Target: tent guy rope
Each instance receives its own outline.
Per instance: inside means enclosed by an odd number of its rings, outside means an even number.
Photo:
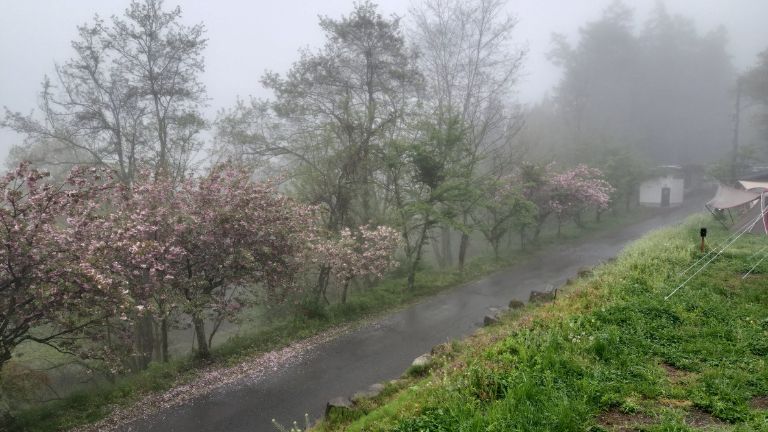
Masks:
[[[696,271],[664,298],[665,301],[670,298],[710,264],[742,236],[753,228],[755,224],[765,216],[766,210],[764,209],[757,218],[745,224],[745,228],[738,232],[738,234],[724,246],[712,257],[702,265]]]
[[[703,256],[696,261],[683,271],[677,275],[677,278],[681,278],[703,261],[713,254],[718,252],[723,246],[735,236],[739,235],[743,230],[750,230],[754,226],[755,222],[751,221],[748,221],[735,231],[728,237],[720,242],[708,252]]]
[[[760,264],[767,258],[768,258],[768,253],[765,253],[755,265],[746,273],[742,276],[742,279],[746,279],[757,267]],[[763,248],[764,251],[767,248]]]

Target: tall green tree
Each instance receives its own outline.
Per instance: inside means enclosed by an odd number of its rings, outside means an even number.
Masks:
[[[599,20],[587,24],[580,29],[578,43],[572,47],[562,35],[553,35],[553,48],[549,55],[550,59],[565,72],[556,90],[556,100],[564,119],[570,127],[572,142],[569,148],[582,152],[593,142],[596,136],[627,130],[630,124],[633,97],[639,59],[639,45],[633,33],[633,12],[621,2],[614,2],[604,12]]]
[[[268,72],[262,79],[263,85],[274,92],[274,101],[253,101],[222,113],[217,123],[217,138],[236,156],[246,156],[253,161],[268,161],[290,167],[290,185],[298,196],[325,209],[325,226],[331,233],[380,220],[388,203],[381,194],[382,156],[395,136],[402,133],[406,115],[412,111],[421,85],[421,77],[401,30],[399,17],[383,17],[372,2],[355,3],[352,13],[337,19],[322,17],[319,22],[327,41],[322,49],[315,51],[302,51],[301,56],[284,76]],[[318,280],[318,294],[323,293],[330,277],[330,267],[321,270]]]
[[[459,175],[466,183],[465,188],[477,188],[489,178],[498,178],[500,170],[508,169],[517,155],[511,150],[513,139],[521,125],[521,117],[513,96],[525,52],[514,44],[514,34],[518,20],[506,12],[506,2],[502,0],[422,0],[411,9],[414,25],[411,33],[419,51],[419,66],[425,78],[426,91],[424,102],[428,114],[436,118],[436,126],[447,132],[455,118],[465,127],[465,172]],[[459,211],[462,227],[458,255],[458,264],[461,269],[465,261],[472,229],[472,212],[479,203],[478,198],[461,202]],[[452,262],[450,239],[447,227],[441,229],[442,251],[441,257],[446,265]]]
[[[707,162],[723,154],[723,142],[729,142],[733,72],[726,50],[726,35],[722,28],[702,35],[690,19],[670,14],[661,4],[651,14],[639,31],[635,31],[636,23],[632,10],[619,0],[607,8],[598,20],[588,23],[581,29],[578,41],[571,46],[563,37],[556,37],[551,59],[563,69],[563,77],[557,89],[556,100],[572,131],[572,140],[581,151],[602,142],[615,142],[635,148],[641,156],[660,163],[674,163]]]
[[[732,127],[733,85],[736,76],[727,51],[727,33],[723,27],[706,33],[700,33],[691,19],[670,13],[660,4],[646,22],[639,39],[643,47],[642,70],[643,84],[637,96],[638,123],[642,138],[641,147],[642,154],[657,161],[681,164],[710,161],[725,153],[723,143],[730,142]]]
[[[307,159],[297,161],[301,164],[315,159],[313,143],[322,140],[324,147],[319,157],[334,160],[333,183],[329,185],[331,189],[318,191],[320,196],[308,198],[325,203],[330,213],[328,227],[335,230],[358,223],[367,223],[379,214],[373,177],[378,168],[375,156],[383,141],[402,120],[414,97],[420,78],[401,31],[399,18],[386,18],[381,15],[374,4],[368,1],[355,4],[352,14],[336,19],[324,17],[319,20],[326,37],[325,47],[317,52],[302,52],[301,57],[284,77],[273,73],[266,74],[261,82],[274,92],[276,100],[273,107],[278,116],[289,121],[294,136],[302,135],[297,141],[302,148],[293,148],[291,155]],[[261,151],[267,155],[282,151],[267,144]]]
[[[467,159],[460,156],[467,151],[464,129],[461,122],[455,119],[444,129],[429,122],[420,125],[418,135],[412,140],[396,140],[386,147],[383,155],[386,199],[392,203],[389,217],[400,230],[402,235],[407,275],[407,288],[413,291],[417,271],[422,260],[424,247],[430,242],[430,231],[439,225],[456,226],[459,215],[456,210],[460,208],[459,204],[469,199],[477,200],[478,191],[471,189],[461,176],[466,170]]]
[[[493,249],[494,257],[498,260],[500,256],[501,242],[515,229],[520,235],[521,247],[525,247],[525,229],[534,225],[537,212],[536,205],[523,196],[523,185],[519,180],[519,176],[508,175],[496,180],[489,180],[481,190],[481,199],[479,207],[472,215],[475,224]]]

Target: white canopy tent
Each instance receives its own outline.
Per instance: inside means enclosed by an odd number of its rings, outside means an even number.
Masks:
[[[732,223],[732,227],[742,227],[747,223],[754,221],[747,231],[757,234],[768,234],[768,216],[766,213],[766,200],[768,196],[765,189],[761,189],[751,188],[751,190],[744,190],[732,188],[724,185],[719,185],[717,192],[714,198],[706,204],[708,210],[717,216],[724,216],[726,212]]]
[[[743,180],[745,181],[737,181],[745,190],[760,190],[764,191],[768,190],[768,182],[760,181],[749,181]]]

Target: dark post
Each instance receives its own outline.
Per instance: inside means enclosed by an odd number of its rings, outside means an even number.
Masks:
[[[700,248],[701,252],[703,253],[705,250],[705,239],[707,235],[707,229],[706,227],[702,227],[700,230],[701,241]]]
[[[738,156],[739,148],[739,130],[740,126],[742,81],[741,77],[737,78],[736,98],[735,102],[734,123],[732,142],[733,147],[732,149],[731,172],[730,174],[731,178],[731,186],[735,186],[738,179],[738,166],[739,160]]]

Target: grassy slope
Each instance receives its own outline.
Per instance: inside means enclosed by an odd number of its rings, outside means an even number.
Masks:
[[[714,225],[709,218],[694,216],[684,226],[655,232],[630,246],[616,262],[599,267],[592,278],[579,280],[556,303],[511,313],[499,325],[483,329],[464,341],[438,347],[433,367],[424,377],[410,377],[389,385],[379,398],[361,402],[353,411],[335,412],[314,430],[383,431],[540,431],[626,430],[679,431],[706,429],[743,431],[768,430],[768,364],[768,273],[768,262],[761,265],[752,276],[742,281],[741,276],[758,260],[750,256],[768,242],[765,237],[751,237],[737,243],[687,286],[666,302],[663,297],[674,288],[677,274],[700,256],[696,246],[699,225]],[[721,230],[710,229],[712,245],[729,234]]]
[[[268,328],[256,329],[231,338],[213,350],[214,362],[224,365],[237,364],[245,358],[258,355],[321,332],[337,325],[364,320],[412,303],[417,300],[463,283],[474,280],[524,259],[537,249],[544,249],[552,243],[573,240],[598,232],[608,231],[644,218],[648,213],[647,209],[637,209],[634,213],[618,217],[604,216],[605,220],[600,223],[588,222],[586,228],[580,229],[571,225],[564,227],[562,239],[556,239],[551,226],[534,250],[516,251],[497,261],[487,256],[481,256],[468,263],[464,273],[425,268],[417,276],[417,283],[413,292],[404,291],[405,277],[401,275],[393,275],[371,289],[352,292],[347,305],[334,305],[325,310],[305,316],[295,316],[276,322]],[[16,413],[16,417],[8,427],[13,431],[57,431],[100,420],[109,414],[115,405],[129,405],[149,392],[161,391],[192,380],[196,377],[199,365],[187,356],[165,364],[153,363],[147,371],[118,379],[116,383],[78,391],[60,400]]]

